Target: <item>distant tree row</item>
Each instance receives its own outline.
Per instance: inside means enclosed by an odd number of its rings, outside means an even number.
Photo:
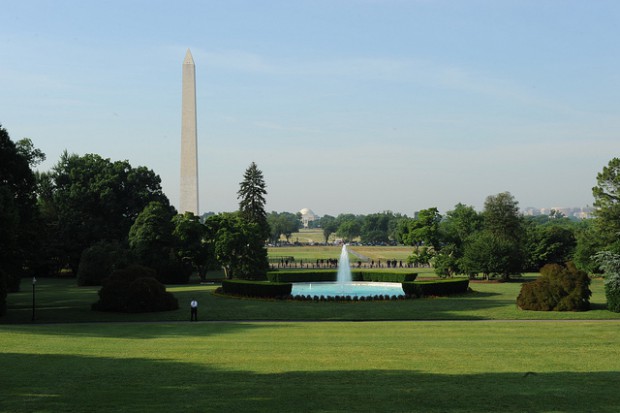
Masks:
[[[193,270],[204,277],[207,269],[223,267],[227,277],[263,278],[268,268],[266,242],[276,242],[283,236],[288,240],[301,224],[299,214],[264,212],[266,187],[262,173],[254,163],[246,170],[238,192],[239,211],[209,215],[202,219],[190,213],[178,214],[163,192],[159,176],[144,166],[134,167],[126,161],[112,161],[93,154],[79,156],[65,152],[50,172],[36,173],[32,169],[46,157],[28,138],[14,143],[0,125],[0,314],[6,310],[6,292],[17,290],[23,276],[54,276],[63,271],[72,272],[81,284],[97,284],[114,271],[133,263],[153,268],[159,279],[165,282],[184,282]],[[620,283],[617,268],[620,252],[620,159],[614,157],[598,176],[593,190],[596,219],[575,222],[556,214],[544,217],[523,217],[514,198],[508,191],[487,197],[482,213],[469,206],[458,204],[443,216],[433,207],[421,211],[412,218],[388,211],[369,215],[340,214],[336,217],[325,215],[318,222],[326,242],[334,234],[347,243],[357,239],[366,244],[399,243],[413,247],[410,262],[421,265],[433,265],[440,276],[483,274],[505,278],[527,271],[536,271],[544,265],[573,260],[577,268],[591,273],[603,270],[608,277],[607,289],[620,292]]]

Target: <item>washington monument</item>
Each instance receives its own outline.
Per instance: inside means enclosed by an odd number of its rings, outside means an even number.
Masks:
[[[181,159],[180,186],[180,213],[191,212],[198,216],[198,177],[197,154],[197,134],[196,101],[195,64],[190,50],[188,48],[182,67],[182,94]]]

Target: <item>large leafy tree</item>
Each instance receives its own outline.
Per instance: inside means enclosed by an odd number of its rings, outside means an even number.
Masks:
[[[290,238],[294,232],[298,231],[301,225],[300,217],[296,214],[288,212],[284,212],[280,213],[273,211],[267,215],[267,219],[270,229],[270,242],[276,245],[279,241],[281,236],[284,235],[287,241],[290,242]]]
[[[206,218],[205,223],[207,229],[207,238],[211,240],[216,258],[224,270],[227,278],[258,279],[265,279],[268,266],[267,253],[261,231],[257,224],[243,219],[239,213],[223,213]]]
[[[183,262],[189,262],[199,274],[201,280],[205,281],[207,269],[215,268],[216,263],[213,242],[209,242],[207,235],[207,227],[201,222],[199,217],[190,212],[185,212],[174,217],[172,221],[174,226],[173,234],[178,241],[177,254]]]
[[[360,235],[361,229],[361,223],[359,218],[353,214],[347,214],[340,214],[336,219],[338,224],[338,228],[336,231],[336,235],[342,238],[346,242],[350,242]]]
[[[325,239],[325,244],[327,244],[331,235],[337,231],[338,227],[338,223],[335,217],[329,215],[325,215],[320,218],[319,223],[320,228],[322,229],[323,235]]]
[[[406,245],[433,247],[434,251],[439,251],[441,241],[440,230],[440,223],[442,219],[442,215],[438,211],[437,207],[433,207],[419,211],[416,218],[403,220],[401,221],[399,229],[399,241]]]
[[[441,239],[443,240],[443,245],[435,260],[435,272],[442,277],[451,276],[454,274],[463,274],[467,273],[462,265],[462,260],[467,240],[482,229],[483,220],[482,216],[472,207],[460,203],[455,206],[453,210],[447,212],[446,216],[440,224]]]
[[[594,199],[594,206],[597,208],[595,212],[598,224],[597,226],[603,242],[607,245],[613,248],[616,252],[620,252],[620,213],[620,158],[613,158],[603,169],[597,176],[597,185],[592,188]]]
[[[173,233],[175,228],[172,220],[175,215],[175,210],[171,206],[154,200],[148,204],[138,216],[130,229],[128,237],[131,252],[140,264],[154,269],[160,281],[168,283],[183,283],[187,281],[191,272],[191,262],[184,265],[176,250],[178,242]]]
[[[55,225],[53,241],[60,253],[59,261],[76,271],[82,251],[100,240],[113,240],[126,241],[130,228],[141,211],[153,200],[169,207],[169,202],[162,190],[160,177],[145,167],[132,167],[128,161],[112,161],[95,154],[80,156],[74,154],[70,155],[65,151],[51,172],[42,176],[41,206],[47,221]]]
[[[7,131],[0,126],[0,315],[6,311],[6,294],[8,290],[18,290],[20,279],[27,264],[31,259],[34,252],[35,226],[37,222],[36,193],[36,185],[35,176],[31,169],[31,161],[36,163],[36,159],[29,158],[30,151],[22,145],[16,144],[11,140]]]
[[[242,218],[249,222],[254,223],[259,227],[263,240],[267,240],[270,234],[265,207],[265,196],[267,193],[266,186],[262,172],[253,161],[246,170],[238,192],[239,206],[239,210]]]
[[[475,273],[480,272],[487,275],[497,275],[507,280],[511,275],[516,275],[521,273],[525,264],[525,255],[522,243],[524,238],[523,220],[518,207],[518,203],[508,191],[499,194],[490,196],[485,200],[483,215],[483,230],[477,233],[469,239],[465,246],[463,261],[463,265],[467,273]]]
[[[362,242],[367,243],[388,243],[396,238],[396,229],[399,221],[403,217],[399,214],[395,214],[390,211],[380,213],[376,213],[367,215],[362,218],[361,235]]]

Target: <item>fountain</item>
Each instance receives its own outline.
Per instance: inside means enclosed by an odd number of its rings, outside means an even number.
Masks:
[[[349,255],[346,244],[344,243],[338,264],[337,282],[331,282],[299,283],[293,283],[292,296],[315,296],[334,297],[339,296],[362,297],[370,297],[378,295],[391,296],[403,296],[404,294],[400,283],[366,282],[353,282],[352,277],[349,259]]]

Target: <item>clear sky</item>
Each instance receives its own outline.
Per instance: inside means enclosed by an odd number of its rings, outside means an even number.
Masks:
[[[14,140],[28,136],[49,158],[39,169],[49,170],[64,150],[77,154],[96,153],[113,160],[129,160],[133,166],[146,165],[161,176],[163,188],[173,204],[178,206],[180,157],[181,68],[187,47],[196,61],[201,212],[237,210],[236,194],[245,169],[254,161],[263,172],[268,187],[267,210],[295,212],[307,206],[320,215],[346,212],[365,214],[390,210],[412,216],[415,211],[434,206],[445,212],[459,202],[481,208],[486,196],[509,190],[523,207],[576,207],[590,205],[597,174],[614,157],[620,156],[620,1],[471,0],[331,0],[115,1],[3,1],[0,16],[0,121]]]

